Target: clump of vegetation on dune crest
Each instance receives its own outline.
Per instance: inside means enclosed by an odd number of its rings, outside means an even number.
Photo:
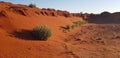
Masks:
[[[36,5],[31,3],[31,4],[28,5],[28,7],[32,8],[36,8]]]

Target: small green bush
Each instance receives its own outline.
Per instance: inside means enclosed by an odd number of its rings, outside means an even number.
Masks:
[[[71,28],[72,30],[72,25],[67,25],[66,28],[66,30],[70,31]]]
[[[32,8],[36,8],[36,5],[31,3],[32,4],[27,5]]]
[[[63,28],[65,32],[70,31],[70,30],[75,28],[76,27],[80,26],[87,23],[86,21],[75,21],[77,22],[73,22],[73,24],[67,25],[64,27]]]
[[[41,26],[38,26],[34,28],[33,27],[32,34],[33,36],[39,40],[47,40],[49,36],[50,37],[52,34],[51,28],[50,30],[47,26],[43,25],[39,25]]]
[[[75,26],[79,26],[87,23],[86,21],[75,21],[77,22],[73,22],[73,23]]]

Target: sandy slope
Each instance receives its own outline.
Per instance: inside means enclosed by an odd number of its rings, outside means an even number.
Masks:
[[[119,42],[120,38],[120,24],[90,24],[83,26],[76,30],[76,31],[80,31],[79,32],[75,32],[75,33],[69,36],[69,40],[67,37],[65,41],[69,43],[70,43],[70,52],[71,50],[73,55],[74,54],[79,57],[84,58],[119,58],[120,56],[120,49],[119,51],[120,47],[120,40]]]
[[[0,13],[0,58],[62,58],[60,57],[66,58],[70,56],[68,55],[61,54],[67,50],[64,47],[65,43],[61,40],[68,34],[63,33],[61,30],[61,26],[65,26],[69,24],[72,24],[72,21],[78,20],[82,20],[80,18],[74,17],[70,17],[58,16],[56,17],[57,16],[42,15],[38,15],[34,13],[32,13],[32,10],[37,10],[39,9],[34,9],[28,8],[29,12],[26,11],[27,12],[23,13],[24,12],[22,9],[22,12],[18,13],[17,13],[18,11],[17,12],[12,10],[12,12],[10,9],[6,9],[7,7],[14,6],[20,8],[18,7],[24,8],[24,6],[19,5],[17,6],[10,3],[0,3],[4,6],[1,6]],[[50,37],[48,41],[32,40],[34,39],[31,35],[29,31],[33,29],[32,28],[36,27],[37,26],[42,24],[43,25],[47,25],[52,29],[53,33],[52,37]],[[27,16],[22,15],[24,14],[27,14]],[[17,9],[17,11],[18,10],[20,9]],[[16,10],[16,8],[14,9]]]
[[[60,12],[61,13],[55,16],[47,15],[41,15],[41,13],[39,13],[39,9],[31,9],[24,5],[14,5],[10,3],[3,3],[2,1],[0,8],[0,58],[120,58],[120,28],[120,24],[93,24],[89,23],[82,26],[78,27],[74,29],[69,32],[65,33],[62,31],[61,27],[65,26],[69,24],[72,24],[73,21],[77,21],[82,20],[82,19],[83,18],[74,16],[70,17],[63,16],[64,12]],[[34,40],[35,39],[31,36],[30,32],[32,29],[34,27],[41,24],[46,25],[47,25],[52,29],[53,33],[52,37],[48,38],[50,39],[46,41]],[[12,10],[10,9],[8,9],[10,5],[11,7],[12,5]],[[24,11],[23,8],[27,9],[29,11]],[[47,12],[49,14],[50,14],[48,10]],[[33,11],[37,11],[37,15],[36,12]],[[60,16],[61,14],[62,13],[62,16]],[[18,10],[21,9],[23,10]],[[67,15],[68,16],[71,14]],[[54,13],[56,13],[55,11]],[[17,7],[19,8],[16,8]],[[42,11],[43,13],[43,10]]]
[[[52,17],[46,16],[34,17],[28,18],[30,17],[24,17],[17,15],[11,14],[15,16],[13,18],[11,15],[12,19],[8,18],[8,19],[7,18],[1,19],[0,38],[1,36],[0,41],[1,41],[0,44],[0,57],[3,58],[27,58],[25,57],[30,58],[49,58],[49,57],[51,58],[64,57],[66,58],[68,56],[66,55],[61,55],[61,53],[65,51],[64,47],[64,43],[62,43],[62,38],[66,36],[65,33],[64,33],[60,30],[60,26],[64,26],[68,24],[72,24],[71,23],[70,19],[77,19],[75,18],[56,17]],[[46,41],[32,40],[33,39],[34,39],[29,32],[29,30],[30,30],[34,27],[40,24],[44,24],[47,25],[52,29],[53,33],[52,38],[51,36],[50,40]],[[6,22],[6,21],[3,20],[11,20],[7,22],[11,22],[9,23]],[[17,31],[17,32],[14,31],[18,30]],[[6,23],[1,23],[4,22]]]

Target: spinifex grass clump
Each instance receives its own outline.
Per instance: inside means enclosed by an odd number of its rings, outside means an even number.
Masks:
[[[50,28],[47,27],[49,26],[41,25],[39,26],[38,26],[34,28],[33,27],[32,34],[36,39],[41,40],[47,40],[52,34],[52,32]]]

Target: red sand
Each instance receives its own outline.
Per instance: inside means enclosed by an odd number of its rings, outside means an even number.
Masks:
[[[119,46],[120,41],[117,40],[119,40],[120,32],[116,31],[112,31],[114,30],[118,30],[120,31],[119,24],[115,25],[108,25],[102,24],[104,25],[92,24],[87,24],[80,27],[74,29],[67,33],[64,33],[61,29],[60,27],[62,26],[66,26],[67,25],[72,24],[73,21],[78,21],[82,20],[82,17],[71,16],[73,15],[66,12],[68,17],[65,16],[67,15],[63,15],[65,13],[63,12],[59,12],[63,14],[62,15],[57,13],[56,11],[52,10],[52,11],[37,9],[38,8],[30,8],[24,5],[17,5],[5,2],[0,2],[0,42],[0,58],[119,58],[120,56],[120,49],[119,51],[120,45]],[[50,37],[48,41],[32,40],[33,39],[34,39],[29,32],[31,30],[38,25],[47,25],[51,28],[53,32],[52,37]],[[40,11],[41,12],[47,12],[48,15],[44,15],[38,12]],[[112,40],[109,38],[114,38],[114,35],[116,35],[115,38],[118,36],[119,39],[117,39]],[[102,40],[98,38],[101,36],[103,41],[96,41],[98,40]],[[54,16],[50,14],[51,12],[55,14],[55,16]],[[113,28],[113,30],[112,30],[108,27]],[[99,34],[100,32],[100,36],[95,34]],[[111,31],[110,33],[109,33],[106,32]],[[111,33],[115,32],[115,34],[113,34]],[[103,36],[105,33],[107,34],[104,36]],[[27,9],[27,11],[25,10],[23,9]],[[101,31],[101,32],[98,31],[102,30]],[[105,32],[102,31],[106,30],[105,31]],[[107,29],[102,29],[105,28]],[[110,36],[108,35],[112,35]],[[15,32],[16,31],[18,32]],[[83,35],[80,35],[81,34]],[[105,38],[107,39],[104,39]]]

